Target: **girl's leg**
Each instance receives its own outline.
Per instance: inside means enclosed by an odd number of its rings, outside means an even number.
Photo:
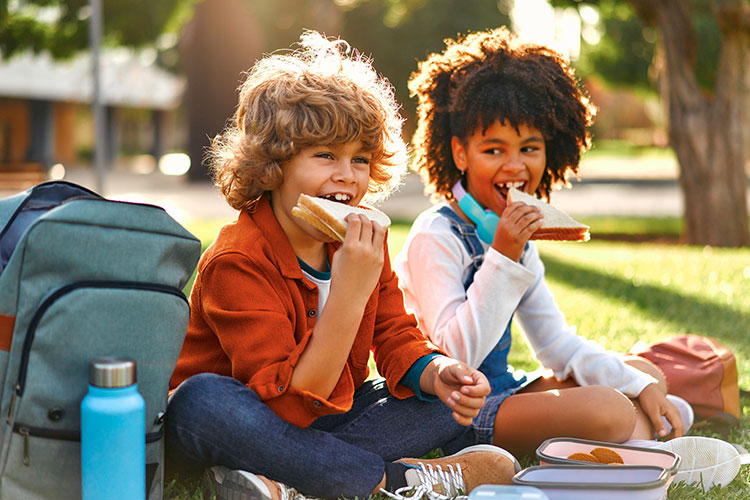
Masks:
[[[624,363],[652,376],[658,381],[657,385],[665,395],[667,392],[667,385],[664,373],[653,363],[647,359],[636,355],[624,355],[622,359]],[[570,388],[579,386],[571,377],[561,381],[557,379],[554,376],[550,375],[535,380],[524,388],[522,392],[535,392],[556,389]]]
[[[632,399],[630,408],[624,405],[618,411],[625,411],[628,415],[623,417],[627,420],[630,414],[635,410],[635,424],[632,428],[632,434],[623,440],[603,439],[597,439],[599,441],[622,442],[629,439],[654,439],[654,429],[649,420],[643,412],[637,399]],[[663,372],[652,362],[640,356],[626,355],[622,358],[626,364],[652,376],[658,381],[657,387],[666,394],[667,390],[667,383]],[[537,379],[524,388],[521,392],[525,394],[530,393],[581,387],[572,379],[558,380],[552,376]],[[595,439],[591,437],[585,438],[579,435],[564,434],[548,437],[558,437],[562,436],[573,437],[578,437],[586,439]],[[622,399],[611,395],[616,400]],[[497,425],[494,430],[497,434]],[[611,408],[615,410],[617,406]]]
[[[656,365],[648,359],[634,355],[627,355],[623,357],[623,361],[627,364],[654,377],[658,382],[657,387],[665,394],[667,394],[667,385],[666,378],[662,370]]]
[[[636,412],[632,403],[625,395],[610,387],[600,386],[572,387],[535,392],[528,389],[538,388],[545,385],[538,380],[523,391],[506,398],[500,406],[495,418],[493,444],[506,449],[517,456],[531,454],[546,439],[561,436],[611,442],[623,442],[631,438],[636,422]]]

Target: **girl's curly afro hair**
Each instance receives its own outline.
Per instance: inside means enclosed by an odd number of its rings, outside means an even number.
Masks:
[[[541,132],[545,140],[547,164],[536,194],[548,199],[552,188],[567,184],[569,176],[576,174],[582,153],[590,147],[590,137],[587,128],[591,124],[596,111],[584,90],[580,88],[572,68],[562,56],[547,47],[525,43],[505,28],[469,34],[456,40],[446,40],[446,49],[441,53],[434,53],[421,63],[409,81],[410,94],[418,99],[418,122],[412,143],[414,153],[413,168],[420,173],[428,192],[451,199],[451,187],[462,177],[452,158],[451,139],[454,135],[464,142],[480,125],[484,131],[496,121],[506,122],[515,127],[523,124],[532,126]]]

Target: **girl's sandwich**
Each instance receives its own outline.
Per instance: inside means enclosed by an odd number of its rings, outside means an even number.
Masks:
[[[343,242],[347,228],[346,217],[351,213],[364,215],[385,229],[390,226],[391,220],[386,214],[379,210],[370,207],[364,208],[333,201],[327,199],[300,194],[296,205],[292,210],[292,214],[306,222],[335,240]]]
[[[514,188],[510,188],[508,194],[509,201],[514,202],[522,202],[529,205],[538,207],[541,211],[544,218],[544,223],[542,227],[532,235],[530,239],[547,240],[588,241],[590,238],[589,227],[578,222],[560,210],[539,199],[518,190]]]

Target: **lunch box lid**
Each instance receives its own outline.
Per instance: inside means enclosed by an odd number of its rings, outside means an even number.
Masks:
[[[532,486],[543,490],[553,488],[557,489],[602,490],[634,490],[653,489],[666,486],[667,481],[670,476],[666,469],[656,466],[624,465],[583,465],[572,464],[568,465],[544,465],[530,467],[519,472],[511,479],[514,484]],[[639,474],[643,476],[642,480],[627,481],[628,476],[636,480]]]

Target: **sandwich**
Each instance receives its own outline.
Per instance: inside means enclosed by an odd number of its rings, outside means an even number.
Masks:
[[[508,194],[508,200],[511,202],[522,202],[528,205],[538,207],[541,211],[544,218],[544,222],[542,227],[532,235],[530,239],[547,240],[588,241],[590,238],[589,227],[578,222],[565,213],[543,201],[514,188],[510,188]]]
[[[348,205],[344,203],[333,201],[327,199],[300,194],[296,206],[292,208],[292,214],[316,228],[333,239],[342,242],[346,234],[347,226],[346,217],[351,213],[364,215],[385,229],[391,225],[391,220],[386,214],[379,210],[369,207],[360,207]]]

